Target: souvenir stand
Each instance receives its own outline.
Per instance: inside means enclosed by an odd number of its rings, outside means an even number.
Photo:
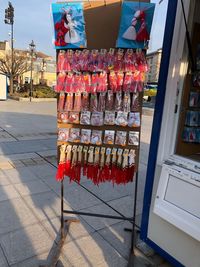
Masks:
[[[56,179],[61,182],[61,228],[62,240],[65,236],[64,228],[66,221],[70,223],[70,219],[64,219],[64,214],[72,214],[130,221],[133,226],[132,232],[131,253],[133,252],[134,245],[138,174],[142,105],[145,74],[148,69],[145,56],[146,47],[149,37],[154,8],[154,4],[128,2],[112,1],[112,5],[106,5],[106,1],[93,4],[93,8],[86,9],[83,16],[83,3],[57,3],[52,5],[55,30],[55,46],[57,50],[57,83],[56,90],[58,94],[57,114],[58,122],[58,157],[59,161]],[[127,217],[112,207],[102,199],[98,197],[103,203],[116,212],[116,217],[111,215],[68,210],[64,209],[64,189],[63,178],[68,177],[70,182],[75,182],[86,189],[80,182],[83,175],[93,182],[96,187],[99,183],[109,182],[115,186],[135,181],[133,211],[133,217]],[[124,21],[127,12],[131,12],[128,25],[124,27]],[[105,22],[112,26],[105,29],[105,33],[100,32]],[[101,16],[103,11],[104,17],[103,25],[99,25]],[[97,27],[96,37],[90,35],[90,30],[94,31]],[[145,20],[148,13],[149,25]],[[119,21],[120,25],[119,35],[117,40]],[[135,28],[129,25],[134,21]],[[122,8],[122,14],[120,23],[120,13]],[[146,31],[139,31],[142,27]],[[131,29],[134,28],[135,34]]]

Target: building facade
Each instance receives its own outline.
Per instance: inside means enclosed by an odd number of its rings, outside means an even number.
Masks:
[[[158,81],[160,66],[161,59],[162,53],[162,49],[159,49],[155,51],[147,54],[147,60],[149,67],[149,72],[147,74],[147,82],[150,83],[157,83]]]
[[[56,83],[56,62],[54,58],[52,57],[43,53],[39,51],[37,51],[33,59],[33,71],[32,75],[33,79],[33,84],[41,84],[50,86],[54,86]],[[31,71],[29,70],[18,77],[15,82],[17,82],[21,85],[25,84],[26,83],[30,83],[31,78]],[[8,41],[2,41],[4,42],[0,42],[0,57],[4,57],[7,52],[11,50],[10,45]],[[27,57],[27,63],[30,64],[30,59],[31,61],[30,55],[30,51],[26,50],[15,49],[15,52]]]

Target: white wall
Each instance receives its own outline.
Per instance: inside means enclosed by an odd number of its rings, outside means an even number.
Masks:
[[[154,202],[160,177],[162,163],[174,153],[176,138],[177,125],[179,113],[175,114],[174,113],[175,104],[180,102],[181,92],[177,98],[177,89],[182,90],[184,76],[187,71],[187,46],[185,40],[185,29],[182,12],[181,4],[179,0],[177,11],[177,15],[172,46],[169,69],[167,84],[166,99],[164,107],[164,113],[159,146],[157,163],[154,181],[153,192],[150,211],[148,230],[148,238],[154,242],[160,247],[177,260],[187,267],[200,267],[200,242],[194,239],[160,217],[153,213]],[[198,1],[192,0],[184,0],[185,9],[189,19],[193,18],[194,3]],[[189,26],[191,26],[193,22],[189,21]]]
[[[6,100],[7,96],[7,91],[6,93],[7,88],[6,83],[6,76],[0,74],[0,100]]]

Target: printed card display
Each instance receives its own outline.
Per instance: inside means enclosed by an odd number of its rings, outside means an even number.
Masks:
[[[81,112],[80,124],[85,125],[90,125],[90,122],[91,112],[87,111],[82,111],[84,112]]]
[[[79,112],[73,111],[74,112],[69,112],[69,120],[68,118],[69,123],[75,124],[79,124]]]
[[[91,140],[91,144],[100,145],[102,144],[102,131],[100,130],[93,130],[92,133]]]
[[[68,123],[69,119],[69,113],[67,112],[58,112],[58,122],[64,123]]]
[[[80,142],[80,129],[76,128],[72,128],[70,129],[69,140],[71,142]]]
[[[139,132],[130,131],[129,133],[128,144],[128,145],[132,145],[137,146],[139,145]]]
[[[114,144],[115,132],[116,131],[105,130],[104,139],[104,144]]]
[[[117,42],[117,47],[124,48],[139,48],[144,49],[147,45],[147,43],[150,39],[150,34],[152,23],[155,6],[155,4],[151,3],[124,1],[122,5],[122,10],[120,26]]]
[[[131,127],[140,127],[140,113],[138,112],[131,112],[129,113],[128,126]]]
[[[125,146],[126,144],[127,132],[125,131],[117,131],[116,134],[115,144],[118,145]]]
[[[102,126],[103,124],[103,112],[92,112],[91,121],[91,125],[96,126]]]
[[[115,112],[109,111],[105,111],[105,115],[104,122],[105,125],[114,125],[115,123]]]
[[[117,111],[116,124],[117,125],[122,126],[126,126],[128,123],[128,112],[123,112],[119,111],[118,113]]]
[[[69,137],[69,129],[67,128],[59,128],[58,131],[58,141],[68,141]]]
[[[85,24],[83,10],[83,4],[81,3],[66,3],[62,2],[64,3],[54,3],[52,4],[52,8],[54,28],[54,35],[55,39],[54,44],[56,49],[82,48],[86,47],[86,43]]]
[[[81,143],[88,144],[90,143],[91,134],[91,130],[87,129],[82,129],[81,132]]]

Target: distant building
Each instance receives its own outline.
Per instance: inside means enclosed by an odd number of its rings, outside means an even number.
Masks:
[[[36,58],[34,58],[33,63],[33,71],[32,75],[33,79],[33,84],[41,84],[45,85],[52,86],[56,84],[56,62],[52,57],[40,52],[36,52]],[[30,83],[30,77],[31,75],[29,70],[28,72],[24,73],[22,77],[22,83]]]
[[[47,55],[42,52],[38,51],[36,51],[36,55],[34,59],[33,60],[33,71],[32,75],[33,79],[33,84],[46,84],[44,85],[52,86],[56,84],[56,63],[55,58],[54,60],[52,56]],[[11,49],[8,41],[2,41],[4,42],[0,42],[0,57],[3,57],[7,51],[8,52]],[[30,75],[31,77],[30,71],[28,71],[19,77],[18,76],[18,81],[21,85],[25,83],[30,83]],[[29,50],[13,49],[18,53],[27,56],[28,62],[30,62],[30,54]]]
[[[147,60],[149,67],[149,72],[147,74],[147,82],[150,83],[157,83],[158,81],[160,66],[161,59],[162,53],[162,49],[159,49],[155,51],[148,54],[147,55]]]

